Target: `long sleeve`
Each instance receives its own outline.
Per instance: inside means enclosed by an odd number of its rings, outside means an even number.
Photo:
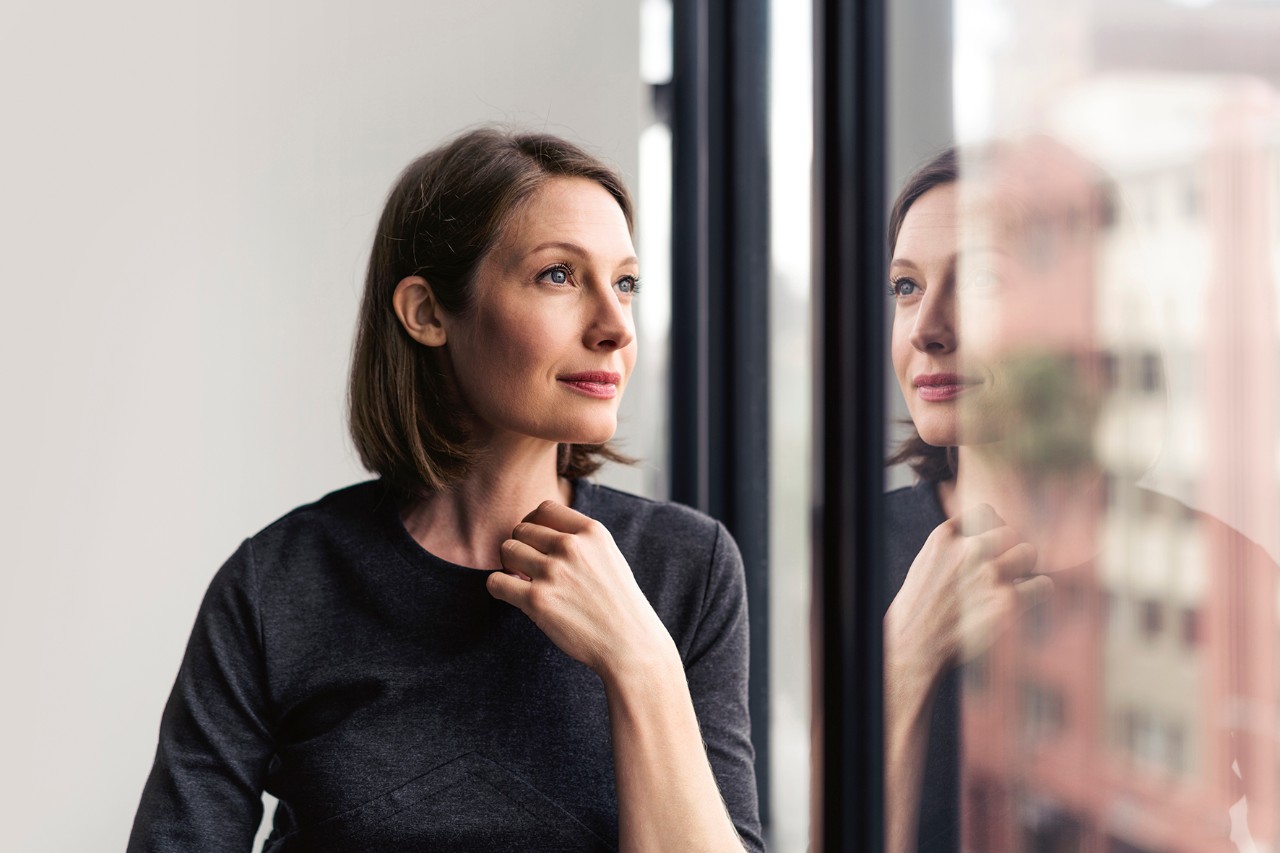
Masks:
[[[748,699],[748,616],[743,562],[735,542],[722,525],[716,524],[716,538],[703,603],[703,613],[685,660],[686,677],[712,769],[734,824],[748,851],[764,850],[760,828]]]
[[[174,686],[163,715],[155,760],[138,808],[128,847],[129,853],[156,853],[210,851],[249,851],[260,822],[262,781],[273,750],[267,707],[260,614],[258,610],[252,548],[247,540],[216,574],[203,601]]]

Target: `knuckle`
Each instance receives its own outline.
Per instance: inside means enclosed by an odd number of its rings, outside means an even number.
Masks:
[[[949,518],[937,526],[930,534],[929,538],[938,537],[954,536],[960,532],[962,527],[962,520],[960,516],[954,516]]]
[[[576,553],[577,543],[576,538],[571,535],[560,533],[555,536],[550,550],[557,555],[563,557],[571,557]]]

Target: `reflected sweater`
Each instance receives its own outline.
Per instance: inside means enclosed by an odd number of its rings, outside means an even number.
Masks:
[[[450,564],[423,550],[403,528],[395,501],[379,481],[346,488],[292,512],[246,541],[217,573],[204,600],[162,721],[155,761],[134,822],[128,851],[249,851],[260,820],[262,790],[280,799],[265,851],[475,851],[608,850],[617,848],[617,804],[606,697],[599,677],[555,647],[521,611],[488,595],[485,571]],[[690,509],[577,481],[572,506],[606,525],[679,650],[715,779],[748,850],[761,850],[747,705],[747,612],[741,557],[722,525]]]
[[[953,667],[947,669],[939,680],[932,707],[923,779],[925,787],[920,800],[917,843],[920,853],[953,853],[959,850],[960,832],[960,681],[958,670]],[[947,519],[936,495],[936,482],[922,481],[915,485],[894,490],[885,496],[885,528],[888,575],[886,586],[886,606],[899,592],[910,568],[931,532]]]

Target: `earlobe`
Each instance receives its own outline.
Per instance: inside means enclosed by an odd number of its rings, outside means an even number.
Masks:
[[[402,326],[413,339],[427,346],[438,347],[446,343],[447,335],[442,308],[436,300],[430,284],[423,278],[415,275],[406,277],[398,283],[393,295],[393,307]]]

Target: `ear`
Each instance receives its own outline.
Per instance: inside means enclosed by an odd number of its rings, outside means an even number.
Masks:
[[[398,283],[393,295],[393,307],[402,326],[413,339],[427,346],[436,347],[443,346],[447,339],[444,311],[438,303],[428,282],[420,276],[407,276]]]

